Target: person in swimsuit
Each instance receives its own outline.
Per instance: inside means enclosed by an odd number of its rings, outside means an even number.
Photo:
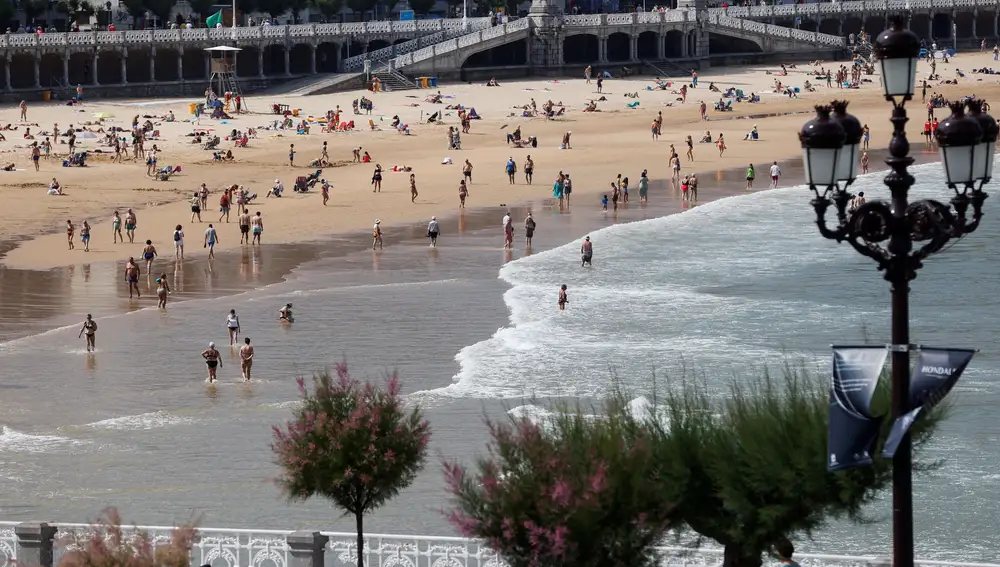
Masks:
[[[530,185],[532,183],[533,175],[534,164],[530,154],[526,156],[524,167],[524,171],[526,183]]]
[[[409,178],[410,182],[411,198],[411,204],[418,197],[418,193],[415,178],[415,174],[411,173]]]
[[[532,239],[534,231],[536,227],[536,221],[534,220],[531,212],[529,212],[525,220],[525,242],[526,248],[530,248]]]
[[[689,197],[690,180],[690,176],[688,175],[684,177],[681,183],[682,203],[688,201]]]
[[[209,223],[209,227],[205,230],[204,247],[209,249],[209,258],[214,258],[214,247],[219,241],[218,237],[217,232],[213,225]]]
[[[84,220],[80,231],[81,237],[81,241],[83,242],[85,251],[89,251],[90,231],[91,229],[88,221]]]
[[[250,234],[250,229],[251,219],[248,210],[244,210],[239,216],[238,219],[241,235],[241,239],[240,243],[250,244],[251,240]]]
[[[201,211],[201,198],[198,192],[195,192],[190,202],[191,206],[191,211],[192,213],[190,222],[194,222],[196,218],[199,223],[203,222],[200,215]]]
[[[146,261],[147,273],[151,273],[151,269],[153,260],[157,255],[157,252],[154,246],[152,245],[151,240],[147,240],[144,247],[143,252],[143,257]]]
[[[228,224],[230,221],[230,195],[228,191],[224,191],[220,197],[220,216],[217,222],[221,222],[224,218]]]
[[[751,163],[748,168],[746,172],[746,190],[753,190],[753,183],[755,179],[755,170],[753,164]]]
[[[219,352],[215,347],[215,342],[210,342],[207,349],[201,353],[206,363],[208,370],[208,376],[207,381],[213,384],[216,380],[216,369],[222,366],[221,356]]]
[[[158,308],[166,309],[167,297],[171,290],[170,290],[165,273],[162,273],[155,281],[157,285],[156,291],[158,298]]]
[[[698,182],[697,179],[696,174],[692,174],[689,180],[689,201],[697,201],[698,196],[697,191]]]
[[[290,167],[294,167],[294,161],[295,153],[294,144],[290,144],[289,152],[288,155],[289,161],[289,165]]]
[[[233,308],[231,309],[228,315],[226,324],[229,332],[230,346],[235,346],[237,342],[240,331],[240,324],[238,316]]]
[[[141,298],[141,294],[138,287],[138,283],[140,272],[140,270],[133,257],[130,257],[125,268],[125,279],[129,289],[130,299],[133,297],[133,289],[137,297]]]
[[[567,286],[564,283],[559,290],[558,300],[558,304],[560,311],[565,310],[566,305],[568,302]]]
[[[379,250],[383,250],[383,245],[382,232],[380,226],[380,220],[376,219],[373,229],[373,242],[372,249],[375,250],[377,245]]]
[[[251,219],[252,231],[253,233],[252,244],[257,244],[258,246],[261,242],[261,238],[263,227],[263,223],[261,213],[260,211],[257,211],[255,216]]]
[[[628,176],[621,179],[621,195],[623,203],[627,203],[629,200],[628,188],[629,184]]]
[[[685,141],[687,145],[687,150],[686,154],[689,161],[694,161],[693,154],[693,141],[692,136],[688,135]]]
[[[372,192],[380,192],[381,188],[382,178],[382,169],[380,164],[376,164],[372,179],[372,184],[374,188]]]
[[[291,323],[294,322],[294,317],[292,313],[292,303],[287,303],[286,305],[279,309],[279,321],[287,323]]]
[[[137,224],[137,218],[135,214],[132,209],[128,209],[125,218],[125,232],[126,236],[128,236],[130,243],[134,243],[135,233],[136,228]]]
[[[459,190],[460,204],[460,208],[465,208],[465,204],[466,198],[469,194],[467,186],[465,179],[460,181]]]
[[[245,345],[240,349],[241,369],[242,376],[245,382],[250,382],[251,378],[251,369],[253,362],[254,348],[251,344],[251,339],[248,337],[244,339]]]
[[[505,164],[505,171],[508,178],[509,184],[515,184],[515,176],[517,169],[516,164],[511,156]]]
[[[93,352],[97,349],[95,343],[96,337],[97,323],[93,319],[91,314],[87,314],[86,319],[80,332],[78,339],[86,333],[86,349],[88,353]]]
[[[183,259],[184,255],[184,233],[182,229],[182,225],[177,225],[173,234],[173,239],[175,246],[175,259]]]
[[[69,250],[73,250],[75,248],[73,238],[74,240],[74,236],[75,228],[71,220],[67,220],[66,225],[67,234],[68,242],[68,246]]]
[[[121,232],[122,228],[122,220],[118,211],[116,210],[113,214],[112,222],[113,236],[113,243],[118,243],[119,239],[124,244],[124,237]]]
[[[647,170],[644,169],[641,174],[638,186],[639,186],[639,191],[640,203],[648,202],[648,181]]]
[[[587,236],[582,244],[581,248],[581,252],[582,262],[581,267],[584,267],[588,265],[592,266],[592,262],[593,250],[591,241],[589,236]]]
[[[470,161],[471,160],[466,159],[463,169],[463,174],[464,180],[471,184],[472,178],[472,172],[473,166]]]

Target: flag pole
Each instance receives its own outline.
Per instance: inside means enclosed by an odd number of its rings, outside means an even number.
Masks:
[[[236,19],[236,0],[232,0],[232,39],[235,41],[237,38],[236,26],[237,28]]]

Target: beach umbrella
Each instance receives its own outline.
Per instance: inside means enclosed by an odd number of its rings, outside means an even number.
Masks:
[[[94,118],[95,117],[99,119],[105,119],[114,118],[114,115],[108,112],[98,112],[94,114]]]

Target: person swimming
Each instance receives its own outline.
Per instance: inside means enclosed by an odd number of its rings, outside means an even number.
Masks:
[[[294,322],[294,318],[292,312],[292,303],[288,303],[279,310],[279,321],[282,321],[290,323]]]

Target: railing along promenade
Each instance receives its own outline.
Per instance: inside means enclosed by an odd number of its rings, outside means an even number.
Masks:
[[[883,12],[888,11],[929,10],[933,9],[966,10],[975,8],[985,10],[1000,10],[1000,0],[852,0],[848,1],[812,3],[802,4],[784,4],[760,6],[730,6],[726,8],[707,8],[708,13],[721,14],[738,18],[758,18],[812,16],[817,15],[835,17],[839,14],[854,14]]]
[[[353,533],[200,528],[192,552],[191,565],[211,565],[215,567],[350,567],[356,565],[357,539]],[[363,554],[368,567],[506,567],[506,562],[476,540],[454,537],[438,537],[372,534],[365,536]],[[50,567],[57,563],[66,546],[60,537],[71,533],[86,534],[91,527],[83,524],[51,524],[0,522],[0,567],[14,563],[28,567]],[[718,548],[659,547],[660,564],[666,567],[681,566],[712,567],[723,564],[723,550]],[[797,553],[794,558],[804,567],[866,567],[887,565],[889,560],[873,556],[856,556]],[[1000,564],[918,560],[918,567],[1000,567]],[[147,533],[155,545],[169,542],[172,528],[162,525],[137,528]]]
[[[462,18],[402,21],[383,21],[261,26],[248,27],[105,31],[57,32],[38,34],[20,34],[16,33],[0,34],[0,48],[23,48],[73,46],[107,46],[178,42],[219,42],[292,39],[309,39],[330,36],[362,37],[393,34],[433,33],[463,28]],[[485,18],[469,18],[470,25],[478,27]]]

